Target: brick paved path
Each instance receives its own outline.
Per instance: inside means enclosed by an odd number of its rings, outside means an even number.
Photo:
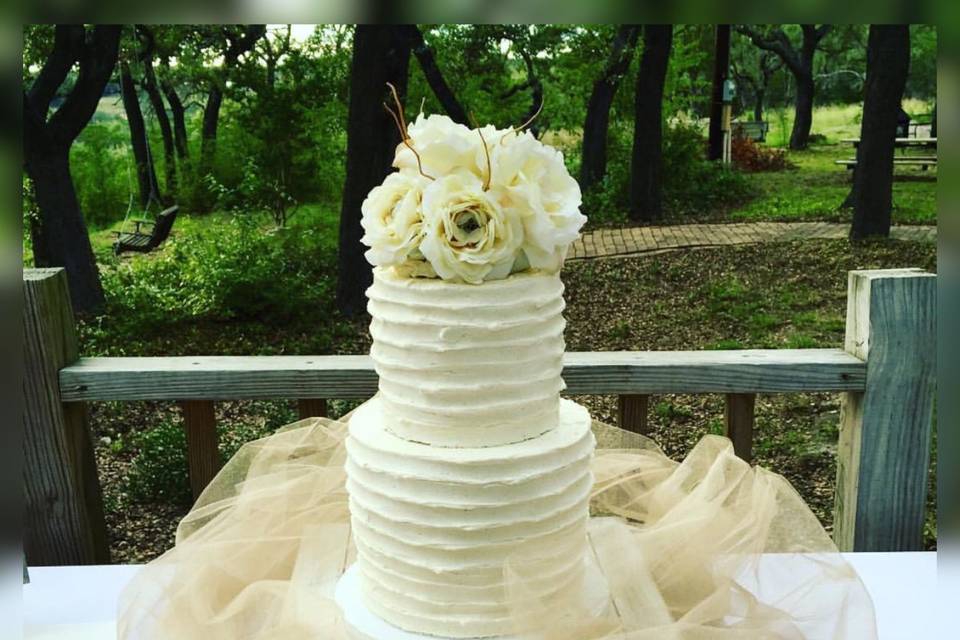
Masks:
[[[768,242],[780,242],[802,239],[845,239],[849,232],[849,224],[822,222],[758,222],[754,223],[733,223],[695,224],[613,229],[600,229],[585,233],[572,246],[567,259],[625,256],[654,252],[656,253],[684,248],[720,246]],[[936,242],[936,226],[894,226],[891,231],[891,237],[898,240],[929,242]]]

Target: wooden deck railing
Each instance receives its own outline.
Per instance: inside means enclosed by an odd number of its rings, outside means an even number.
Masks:
[[[617,352],[567,353],[563,373],[569,395],[618,394],[620,426],[645,432],[650,395],[668,393],[725,394],[725,426],[739,456],[750,460],[756,393],[838,392],[842,394],[834,527],[837,545],[846,550],[904,550],[921,548],[930,448],[935,361],[935,276],[912,269],[850,272],[846,337],[843,349]],[[368,398],[375,393],[378,380],[368,356],[313,356],[80,358],[63,270],[41,269],[24,271],[26,360],[25,401],[25,483],[27,507],[25,546],[30,564],[76,564],[107,561],[106,535],[93,451],[83,403],[95,401],[167,400],[179,402],[186,428],[191,486],[197,495],[219,469],[214,401],[240,399],[296,399],[302,417],[326,415],[326,399]]]

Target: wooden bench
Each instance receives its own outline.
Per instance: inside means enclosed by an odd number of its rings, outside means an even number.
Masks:
[[[747,138],[759,142],[764,142],[769,128],[769,123],[762,121],[747,121],[739,122],[732,122],[732,132],[734,137]]]
[[[877,551],[921,550],[928,481],[936,352],[936,276],[913,269],[849,272],[846,340],[842,349],[812,349],[566,353],[563,374],[569,395],[618,394],[620,426],[638,432],[646,431],[650,394],[724,394],[726,432],[739,456],[750,460],[757,393],[835,392],[841,394],[834,528],[835,541],[842,550]],[[25,269],[23,319],[25,341],[24,422],[25,551],[29,565],[72,565],[109,562],[108,547],[94,452],[85,415],[85,403],[105,401],[179,401],[186,431],[190,484],[197,495],[220,468],[214,406],[218,400],[284,398],[298,400],[301,417],[325,415],[327,398],[366,399],[376,393],[378,379],[369,356],[218,356],[81,358],[63,269]]]
[[[930,166],[937,167],[937,156],[905,156],[907,157],[894,158],[893,163],[896,166],[919,166],[925,171]],[[857,164],[856,158],[851,158],[847,159],[833,161],[838,165],[843,165],[849,170],[853,170]]]
[[[131,232],[115,231],[114,253],[118,255],[125,252],[133,252],[146,253],[151,251],[164,242],[169,236],[179,210],[179,206],[173,206],[158,214],[156,221],[135,220],[135,229]]]

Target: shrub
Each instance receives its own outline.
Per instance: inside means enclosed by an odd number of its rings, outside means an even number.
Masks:
[[[172,421],[164,421],[150,429],[134,435],[133,444],[137,452],[131,462],[127,479],[127,493],[134,502],[145,503],[164,502],[187,505],[191,503],[191,491],[189,483],[185,433],[182,426]]]
[[[752,196],[753,191],[746,177],[738,171],[718,162],[713,162],[705,160],[705,141],[696,127],[681,124],[664,130],[663,155],[664,199],[669,212],[676,217],[703,212],[741,202]]]
[[[790,166],[786,158],[786,151],[782,149],[760,146],[751,139],[743,136],[734,136],[731,145],[731,154],[734,165],[742,171],[751,172],[782,171]]]

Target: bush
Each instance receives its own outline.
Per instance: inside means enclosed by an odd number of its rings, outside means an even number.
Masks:
[[[665,128],[663,139],[663,194],[667,218],[677,218],[741,202],[753,195],[749,182],[743,174],[719,163],[707,161],[705,157],[705,140],[693,125],[681,124]],[[584,210],[593,225],[626,223],[629,205],[630,149],[632,142],[632,129],[628,127],[611,128],[607,172],[603,180],[584,194]]]
[[[175,504],[190,505],[192,497],[189,481],[185,432],[182,426],[172,421],[165,421],[148,430],[141,432],[133,436],[133,445],[137,452],[131,462],[127,479],[127,493],[134,502],[143,503],[166,502]]]
[[[731,144],[731,154],[734,165],[742,171],[753,172],[782,171],[790,166],[786,158],[786,153],[785,149],[772,148],[758,145],[752,139],[741,136],[735,136]]]
[[[100,123],[95,121],[84,128],[70,152],[71,172],[81,210],[87,223],[94,227],[103,227],[123,219],[130,203],[131,189],[136,189],[131,164],[128,133],[124,124],[117,120]]]

